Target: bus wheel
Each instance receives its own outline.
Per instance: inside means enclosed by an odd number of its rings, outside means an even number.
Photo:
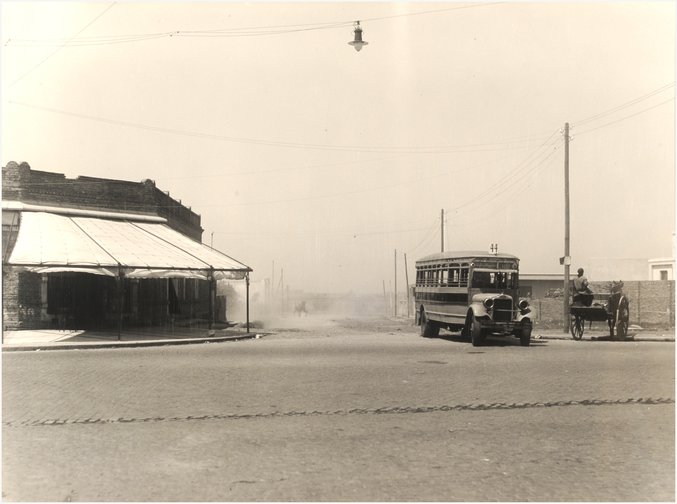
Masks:
[[[479,321],[476,317],[472,316],[470,322],[470,329],[469,329],[471,341],[473,346],[479,346],[484,345],[485,337],[482,333],[481,325]]]
[[[421,311],[420,318],[421,336],[428,338],[433,338],[439,336],[439,326],[434,322],[428,320],[426,316],[424,311]]]
[[[528,319],[523,321],[520,336],[520,346],[530,346],[531,335],[532,329],[532,324]]]

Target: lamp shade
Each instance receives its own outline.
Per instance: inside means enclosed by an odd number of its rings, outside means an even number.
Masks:
[[[358,21],[354,30],[354,40],[347,43],[353,46],[355,50],[359,52],[363,46],[368,44],[368,42],[362,40],[362,30]]]

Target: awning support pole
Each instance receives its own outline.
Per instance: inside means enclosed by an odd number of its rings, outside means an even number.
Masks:
[[[209,303],[209,325],[208,329],[212,331],[215,319],[215,282],[213,269],[210,269],[209,278],[209,294],[210,298]]]
[[[117,338],[120,342],[121,336],[123,316],[122,312],[123,310],[123,280],[122,276],[123,274],[122,269],[120,265],[118,265],[118,274],[116,278],[117,289],[118,305],[118,336]]]
[[[249,309],[249,286],[250,282],[249,278],[249,274],[248,271],[245,275],[246,285],[246,330],[248,335],[250,331]]]

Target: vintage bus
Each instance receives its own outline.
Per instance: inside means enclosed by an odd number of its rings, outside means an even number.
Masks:
[[[513,335],[519,338],[522,346],[530,346],[533,316],[527,300],[519,300],[518,292],[519,280],[519,259],[513,255],[502,253],[492,253],[476,251],[446,252],[429,255],[416,261],[416,281],[415,292],[416,320],[424,337],[437,337],[441,328],[457,331],[470,338],[474,347],[483,344],[487,335]]]

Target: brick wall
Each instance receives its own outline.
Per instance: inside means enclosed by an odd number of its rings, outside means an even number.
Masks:
[[[2,288],[3,322],[3,330],[34,329],[44,327],[49,323],[49,317],[42,311],[42,296],[41,291],[42,279],[40,274],[25,272],[19,272],[9,268],[3,268]]]
[[[81,176],[74,179],[66,178],[64,174],[34,170],[26,163],[9,162],[2,170],[2,197],[6,200],[17,200],[25,203],[43,205],[69,207],[94,210],[115,211],[158,215],[167,219],[169,226],[196,241],[201,241],[202,232],[200,216],[156,187],[153,181],[136,182]]]
[[[13,269],[9,268],[3,267],[2,284],[2,296],[3,318],[3,330],[16,329],[19,323],[18,298],[18,274]]]
[[[20,164],[11,161],[7,166],[2,168],[2,195],[3,199],[21,200],[23,197],[23,189],[30,177],[30,168],[28,164],[24,162]]]
[[[669,323],[674,325],[675,313],[675,304],[674,297],[675,281],[654,281],[652,282],[635,282],[638,284],[636,292],[629,292],[629,296],[631,301],[631,322],[636,323],[642,326],[662,326]],[[633,306],[637,314],[637,318],[632,318]]]
[[[200,224],[200,216],[194,213],[191,209],[184,206],[170,197],[168,193],[165,193],[155,187],[155,184],[148,180],[144,181],[146,198],[151,201],[158,214],[174,224],[172,227],[183,234],[189,236],[198,241],[201,241],[202,230]]]
[[[635,324],[647,328],[665,328],[674,327],[675,317],[675,281],[628,281],[624,283],[623,291],[630,303],[630,324]],[[563,324],[563,297],[535,299],[531,301],[537,316],[537,323],[544,326],[558,326]],[[591,282],[591,289],[601,298],[608,293],[608,282]]]

